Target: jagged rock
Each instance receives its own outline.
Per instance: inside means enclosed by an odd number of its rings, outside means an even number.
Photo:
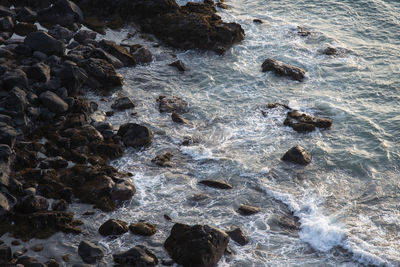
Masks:
[[[156,225],[155,225],[148,223],[144,223],[140,222],[138,223],[129,225],[129,229],[133,234],[146,236],[150,236],[155,234],[157,229]]]
[[[30,33],[38,31],[38,29],[36,25],[35,24],[20,22],[15,25],[14,30],[15,33],[21,36],[25,36],[29,34]]]
[[[216,266],[223,254],[229,241],[229,236],[224,232],[215,228],[205,225],[198,225],[192,226],[176,223],[173,227],[169,236],[165,242],[164,245],[169,255],[175,262],[184,266],[200,267],[203,266]]]
[[[68,109],[68,104],[56,94],[50,91],[47,91],[40,94],[39,98],[42,104],[47,107],[50,111],[55,113],[57,114],[61,114],[65,113]]]
[[[8,32],[12,32],[14,27],[14,23],[12,18],[8,16],[6,17],[0,18],[0,31]]]
[[[229,184],[223,181],[209,180],[203,180],[198,183],[201,184],[205,185],[209,187],[220,189],[224,189],[227,190],[232,189],[232,186]]]
[[[336,55],[338,53],[337,49],[331,46],[329,46],[322,51],[323,53],[323,54],[327,55],[332,56]]]
[[[158,155],[153,159],[151,161],[159,166],[164,167],[171,167],[173,166],[173,162],[172,164],[171,160],[173,156],[170,152],[166,152],[166,153]]]
[[[188,108],[188,103],[180,98],[175,96],[158,96],[160,97],[156,100],[159,102],[159,108],[160,112],[175,112],[180,114],[183,113],[187,112]]]
[[[239,207],[238,212],[242,215],[247,216],[255,214],[259,212],[260,212],[261,209],[260,208],[248,205],[245,205],[243,204]]]
[[[116,182],[114,186],[111,190],[110,195],[111,199],[115,201],[123,201],[131,199],[134,194],[136,193],[136,189],[133,183],[130,179],[125,179],[121,180],[121,179]]]
[[[17,134],[15,129],[12,127],[4,123],[0,123],[0,144],[5,144],[9,146],[11,148],[13,148],[15,144]]]
[[[102,249],[98,246],[94,244],[91,242],[85,241],[81,241],[78,248],[78,253],[79,255],[85,263],[93,264],[97,262],[103,258],[104,257],[104,253]]]
[[[294,110],[287,113],[287,116],[283,124],[292,127],[295,131],[300,132],[309,132],[314,131],[316,127],[325,129],[330,128],[332,124],[331,120],[326,118],[322,118],[299,112],[300,111]]]
[[[99,82],[99,86],[105,89],[109,89],[111,87],[122,86],[123,82],[122,76],[116,72],[114,67],[106,61],[101,59],[91,58],[79,63],[79,65],[84,67],[87,73]]]
[[[282,76],[287,76],[293,79],[298,81],[302,81],[304,78],[305,74],[305,70],[302,69],[294,66],[289,65],[280,61],[278,61],[274,59],[266,59],[262,65],[262,70],[263,72],[272,71],[276,74]]]
[[[125,66],[132,66],[136,65],[136,61],[134,57],[130,54],[126,48],[116,44],[115,42],[106,40],[103,39],[103,40],[99,42],[100,47],[105,51],[109,53],[117,58],[122,62],[123,62]]]
[[[28,34],[24,40],[24,44],[31,48],[34,51],[39,51],[44,53],[49,56],[52,55],[56,55],[60,56],[64,55],[65,51],[65,44],[61,41],[55,39],[47,33],[40,31],[37,32],[35,32]]]
[[[68,162],[63,158],[60,156],[56,156],[58,157],[53,157],[47,158],[40,163],[39,168],[44,169],[50,169],[48,168],[57,169],[65,168],[68,166]]]
[[[109,220],[102,224],[98,230],[100,234],[104,236],[117,235],[121,235],[127,232],[128,232],[128,225],[126,222],[119,220],[113,219],[109,219]]]
[[[28,80],[27,76],[24,71],[23,71],[19,69],[13,69],[15,70],[7,71],[5,72],[2,77],[3,85],[3,89],[7,90],[11,90],[12,88],[17,87],[24,89],[28,87]]]
[[[135,44],[137,45],[132,45],[130,48],[130,53],[134,58],[137,63],[140,64],[148,63],[152,61],[152,55],[150,51],[150,50],[145,47],[141,46],[143,45]]]
[[[68,94],[71,96],[77,95],[80,89],[88,78],[84,71],[80,68],[76,66],[72,65],[64,65],[60,70],[59,75],[60,80],[61,78],[61,85],[68,89]]]
[[[31,9],[27,7],[22,7],[18,12],[16,18],[19,22],[29,23],[33,23],[36,21],[37,17],[37,13]]]
[[[268,226],[269,224],[271,230],[274,231],[279,230],[277,231],[295,232],[299,231],[300,227],[300,224],[298,220],[293,216],[287,216],[284,215],[280,216],[274,216],[268,220]]]
[[[182,71],[186,71],[186,68],[184,64],[181,60],[178,60],[174,62],[169,64],[169,66],[172,66],[178,69],[178,70],[184,72]]]
[[[249,242],[247,237],[243,231],[243,230],[237,227],[232,230],[226,232],[230,237],[230,238],[236,242],[240,245],[243,246],[247,244]]]
[[[128,97],[121,97],[117,99],[116,99],[114,103],[111,106],[111,108],[121,110],[134,108],[135,106],[135,105],[132,100]]]
[[[152,131],[147,127],[134,123],[128,123],[120,126],[118,133],[122,138],[123,141],[126,146],[130,146],[137,147],[149,145],[152,141],[153,135]]]
[[[297,26],[297,34],[303,37],[307,37],[307,36],[311,35],[311,32],[308,30],[300,26]]]
[[[90,57],[102,59],[106,61],[114,66],[114,68],[118,69],[124,67],[124,66],[123,62],[119,60],[119,59],[100,48],[95,48],[90,51]]]
[[[298,145],[294,147],[293,147],[287,151],[281,159],[281,160],[286,161],[287,161],[303,165],[307,165],[311,162],[312,158],[311,154],[308,152],[302,147]]]
[[[49,205],[47,199],[41,196],[35,195],[28,195],[23,198],[17,205],[16,209],[20,212],[25,213],[33,213],[39,211],[44,211],[48,209]]]
[[[149,250],[145,247],[139,245],[132,248],[127,251],[119,253],[113,255],[114,262],[115,262],[121,266],[144,267],[156,266],[158,264],[158,260],[156,256]]]
[[[41,62],[32,66],[28,69],[27,74],[28,78],[40,82],[46,82],[50,80],[50,67],[47,65]]]
[[[175,112],[172,112],[171,117],[172,121],[173,121],[177,123],[189,125],[190,123],[189,121],[183,118],[184,117]]]
[[[74,40],[81,44],[83,44],[85,40],[89,39],[91,40],[95,40],[97,35],[96,32],[85,30],[79,30],[74,36]]]
[[[50,7],[45,9],[38,12],[37,18],[40,23],[54,25],[58,24],[62,26],[69,26],[75,23],[79,23],[83,22],[83,14],[81,10],[74,2],[65,0],[58,0]]]

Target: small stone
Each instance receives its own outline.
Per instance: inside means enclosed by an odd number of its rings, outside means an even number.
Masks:
[[[228,190],[233,188],[232,185],[229,184],[223,181],[209,180],[203,180],[198,182],[200,183],[198,184],[202,184],[212,188]]]
[[[246,205],[242,204],[239,208],[238,210],[241,215],[247,216],[255,214],[259,212],[260,212],[261,209],[260,208],[248,205]]]
[[[190,200],[195,201],[200,201],[208,199],[212,198],[211,197],[211,196],[207,194],[196,194],[190,198]]]
[[[21,242],[18,240],[14,240],[10,243],[12,244],[10,245],[17,246],[21,245]]]
[[[171,160],[173,156],[170,152],[166,152],[166,153],[158,155],[153,159],[151,161],[157,165],[163,167],[171,167],[173,166],[173,162],[172,164]]]
[[[178,69],[178,70],[184,72],[182,71],[186,71],[186,68],[184,64],[181,60],[178,60],[174,62],[169,64],[169,66],[172,66]]]
[[[261,24],[264,22],[260,19],[253,19],[253,22],[257,24]]]
[[[174,111],[171,115],[172,122],[173,121],[177,123],[189,125],[190,123],[190,122],[182,117],[182,116],[175,112]]]
[[[243,231],[239,228],[236,228],[232,230],[226,232],[230,237],[230,238],[236,242],[240,245],[243,246],[247,244],[249,242],[247,237]]]
[[[287,76],[293,79],[298,81],[302,81],[304,79],[306,71],[302,69],[285,63],[274,59],[266,59],[262,65],[262,70],[263,72],[272,71],[276,74],[282,76]]]

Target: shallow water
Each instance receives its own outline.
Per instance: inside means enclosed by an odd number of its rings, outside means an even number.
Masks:
[[[122,90],[112,95],[108,102],[100,102],[100,109],[109,110],[113,99],[119,95],[129,95],[135,100],[137,116],[132,116],[131,111],[119,112],[109,119],[117,129],[119,125],[128,121],[149,125],[155,134],[152,146],[142,150],[128,149],[125,156],[113,163],[116,167],[132,172],[137,191],[134,199],[116,212],[77,217],[85,221],[84,235],[78,236],[59,234],[46,241],[45,255],[71,253],[71,262],[80,262],[75,249],[83,237],[97,240],[107,251],[104,266],[110,265],[112,252],[130,248],[137,244],[144,244],[153,250],[159,258],[168,258],[162,246],[173,224],[163,218],[164,213],[171,216],[174,222],[193,224],[208,224],[226,230],[235,225],[240,226],[248,235],[250,243],[243,247],[230,243],[234,255],[224,256],[218,266],[353,266],[362,264],[399,266],[400,224],[399,204],[400,124],[399,106],[400,66],[400,1],[360,1],[319,1],[301,0],[295,1],[232,0],[225,2],[231,9],[218,11],[225,20],[239,22],[246,32],[246,39],[221,57],[211,52],[178,51],[144,40],[138,35],[123,42],[128,43],[140,42],[149,46],[153,54],[152,64],[121,70],[126,83]],[[333,119],[332,129],[302,135],[283,125],[285,112],[279,109],[269,110],[266,117],[261,114],[264,105],[273,102],[280,102],[305,112]],[[108,218],[118,218],[130,223],[142,220],[157,224],[158,232],[153,237],[140,238],[128,233],[117,239],[103,239],[96,233],[99,226]],[[159,95],[173,95],[181,97],[190,103],[190,111],[183,116],[192,122],[191,126],[176,125],[167,114],[159,114],[156,101]],[[261,64],[268,56],[307,69],[307,78],[301,83],[261,71]],[[313,154],[312,162],[307,168],[281,162],[280,158],[291,146],[300,144]],[[290,216],[291,212],[300,219],[300,232],[288,232],[270,225],[271,220],[281,215]],[[197,184],[201,179],[222,179],[232,184],[235,189],[227,191],[214,190]],[[164,151],[172,151],[175,168],[160,168],[151,163],[152,158]],[[261,212],[248,218],[240,215],[235,211],[243,203],[261,207]],[[174,54],[187,65],[188,71],[181,73],[167,65],[175,59]],[[336,57],[322,55],[321,50],[329,45],[339,48],[343,53]],[[189,198],[198,193],[207,193],[213,198],[200,202],[192,202]],[[129,29],[118,32],[108,32],[106,37],[117,40],[124,39]],[[199,142],[187,147],[180,145],[185,136],[194,136]],[[312,32],[311,36],[303,37],[296,34],[296,26],[302,26]],[[90,207],[82,205],[73,205],[76,214],[81,214]],[[253,18],[263,19],[264,24],[253,24]],[[99,100],[94,94],[89,93],[88,98]]]

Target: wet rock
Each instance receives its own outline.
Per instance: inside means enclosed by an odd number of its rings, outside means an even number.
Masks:
[[[83,44],[85,40],[89,39],[91,40],[95,40],[97,35],[96,32],[85,30],[79,30],[74,36],[74,40],[81,44]]]
[[[17,246],[21,245],[21,242],[17,240],[13,240],[11,243],[12,246]]]
[[[223,181],[209,180],[203,180],[198,182],[200,183],[198,184],[202,184],[212,188],[228,190],[234,188],[231,185]]]
[[[307,36],[311,35],[311,32],[308,30],[300,26],[297,26],[297,34],[303,37],[307,37]]]
[[[46,33],[41,31],[37,31],[39,32],[35,32],[28,34],[24,40],[24,44],[31,48],[34,51],[39,51],[44,53],[49,56],[52,55],[56,55],[60,56],[64,55],[65,51],[65,44],[62,42],[53,38],[53,37]]]
[[[116,44],[115,42],[106,40],[103,39],[103,40],[99,42],[99,46],[105,51],[109,53],[117,58],[122,62],[123,62],[124,66],[132,66],[136,65],[136,61],[134,57],[130,54],[126,48]]]
[[[61,200],[57,200],[53,202],[51,208],[52,206],[52,210],[57,211],[64,211],[66,210],[68,205],[66,201],[63,199],[59,199]]]
[[[40,82],[46,82],[50,80],[50,68],[49,66],[45,64],[40,62],[32,66],[28,69],[27,74],[28,78]]]
[[[79,67],[80,66],[84,67],[87,73],[99,82],[99,87],[104,89],[108,89],[117,86],[122,86],[123,82],[122,76],[116,72],[114,67],[106,61],[101,59],[90,58],[90,59],[84,61],[79,63]]]
[[[255,214],[259,212],[260,212],[261,209],[260,208],[248,205],[245,205],[243,204],[239,207],[238,212],[242,215],[247,216]]]
[[[2,77],[3,85],[3,89],[8,90],[10,90],[15,87],[20,87],[18,88],[24,89],[28,87],[28,79],[26,75],[22,70],[18,69],[13,69],[15,70],[7,71],[5,72]]]
[[[257,24],[261,24],[264,22],[260,19],[253,19],[253,22]]]
[[[169,236],[165,242],[164,245],[170,257],[176,262],[184,266],[216,266],[223,254],[229,241],[229,237],[225,232],[207,225],[198,225],[192,226],[176,223],[173,227]]]
[[[28,195],[23,198],[17,205],[16,209],[20,212],[25,213],[32,213],[38,211],[43,211],[48,209],[49,205],[47,199],[41,196],[35,195]]]
[[[113,254],[114,263],[115,262],[121,266],[144,267],[156,266],[158,264],[158,260],[156,256],[149,250],[144,246],[139,245],[132,248],[127,251],[119,253]]]
[[[333,56],[337,54],[338,54],[338,50],[335,48],[331,46],[330,46],[326,48],[323,51],[322,50],[323,54],[331,56]]]
[[[59,267],[60,265],[55,259],[51,259],[48,261],[44,263],[48,266],[46,267]]]
[[[152,131],[147,127],[134,123],[129,123],[121,125],[118,131],[118,135],[122,137],[123,142],[126,146],[130,146],[137,147],[149,145],[152,141],[153,135]]]
[[[45,9],[38,12],[37,18],[40,23],[54,25],[58,24],[62,26],[69,26],[75,23],[83,22],[83,14],[81,10],[74,2],[65,0],[57,0],[53,5]]]
[[[29,34],[30,33],[38,31],[38,29],[36,25],[34,24],[22,22],[15,24],[14,31],[15,33],[21,36],[25,36]]]
[[[8,16],[6,17],[0,18],[0,31],[8,32],[12,32],[14,27],[14,23],[12,18]]]
[[[26,57],[30,57],[32,53],[32,50],[26,45],[22,44],[18,44],[14,49],[15,54]]]
[[[36,188],[32,187],[28,187],[30,188],[26,188],[23,192],[23,195],[36,195]]]
[[[100,234],[104,236],[117,235],[121,235],[127,232],[128,232],[128,225],[126,222],[119,220],[113,219],[109,219],[109,220],[102,224],[98,230]]]
[[[190,198],[190,200],[195,201],[200,201],[208,199],[212,198],[211,197],[211,196],[207,194],[203,194],[204,193],[200,194],[196,194]]]
[[[184,117],[175,112],[174,111],[171,115],[172,122],[173,121],[177,123],[183,124],[190,125],[190,122],[187,120],[183,118]]]
[[[173,166],[173,162],[172,164],[171,160],[173,156],[170,152],[166,152],[166,153],[158,155],[153,159],[151,161],[157,165],[163,167],[171,167]]]
[[[157,100],[159,104],[159,108],[160,112],[175,112],[180,114],[188,111],[188,103],[180,98],[175,96],[160,96]]]
[[[9,146],[11,148],[13,148],[15,144],[17,134],[15,129],[12,127],[4,123],[0,123],[0,144],[5,144]]]
[[[72,38],[74,34],[74,33],[67,28],[63,27],[59,25],[54,25],[48,32],[48,34],[55,38],[55,39],[63,41],[64,43],[68,43]]]
[[[117,99],[116,99],[114,103],[111,106],[111,108],[121,110],[130,109],[135,107],[135,105],[132,100],[128,97],[121,97]]]
[[[283,230],[287,232],[295,232],[299,231],[300,227],[300,225],[299,221],[294,218],[293,216],[289,217],[290,216],[281,215],[283,216],[274,216],[268,220],[268,226],[269,224],[271,230],[275,231],[276,230]]]
[[[138,44],[134,45],[133,44],[130,48],[130,54],[134,57],[135,61],[139,64],[143,64],[148,63],[152,61],[152,55],[150,51],[150,50],[143,46]]]
[[[68,109],[68,104],[56,94],[50,91],[46,91],[46,92],[41,93],[39,97],[41,103],[45,106],[52,112],[57,114],[61,114],[65,113]]]
[[[17,14],[16,19],[20,22],[29,23],[33,23],[36,21],[37,17],[37,13],[28,7],[23,7],[21,8],[20,8]]]
[[[242,229],[238,228],[233,228],[235,229],[226,232],[230,237],[233,240],[240,245],[243,246],[247,244],[249,242],[247,237],[243,231]]]
[[[27,96],[25,92],[17,87],[14,87],[9,93],[7,97],[5,99],[5,107],[9,110],[19,112],[21,112],[25,111],[29,103],[28,102]]]
[[[262,70],[263,72],[272,71],[276,74],[280,76],[287,76],[293,79],[298,81],[302,81],[304,78],[305,74],[305,70],[282,62],[274,59],[266,59],[262,65]]]
[[[140,222],[138,223],[129,225],[129,229],[133,234],[145,236],[150,236],[155,234],[157,229],[155,225],[148,223],[144,223]]]
[[[307,164],[311,163],[312,157],[310,153],[308,152],[302,147],[298,145],[294,147],[293,147],[287,151],[281,159],[281,160],[286,161],[287,161],[303,165],[309,165]]]
[[[104,253],[102,249],[98,246],[94,244],[91,242],[85,241],[81,241],[78,248],[78,253],[79,255],[85,263],[93,264],[97,262],[103,258],[104,257]]]
[[[90,57],[97,58],[105,60],[109,63],[113,65],[116,69],[124,67],[124,63],[114,56],[104,51],[103,49],[99,48],[95,48],[90,51]]]
[[[7,266],[7,263],[12,260],[13,256],[12,257],[12,252],[10,247],[4,244],[1,244],[0,247],[0,264],[3,266]]]
[[[113,188],[111,189],[110,196],[113,201],[123,201],[131,199],[134,194],[136,193],[136,189],[133,183],[130,179],[126,179],[122,180],[118,180],[115,184]]]
[[[322,118],[299,112],[299,111],[294,110],[287,113],[287,116],[283,124],[292,127],[295,131],[300,132],[309,132],[314,131],[316,127],[325,129],[330,128],[332,124],[331,120],[326,118]]]
[[[174,62],[169,64],[169,66],[172,66],[178,69],[178,70],[184,72],[182,71],[186,71],[186,68],[184,64],[181,60],[178,60]]]

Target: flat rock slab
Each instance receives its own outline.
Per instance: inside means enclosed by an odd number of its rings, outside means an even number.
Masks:
[[[223,181],[209,180],[203,180],[198,182],[200,183],[198,184],[202,184],[212,188],[228,190],[233,188],[232,185],[229,184]]]
[[[263,72],[272,71],[276,74],[280,76],[287,76],[293,79],[298,81],[302,81],[304,78],[306,71],[298,67],[290,65],[280,61],[273,59],[268,58],[270,59],[266,59],[262,65],[262,70]]]

